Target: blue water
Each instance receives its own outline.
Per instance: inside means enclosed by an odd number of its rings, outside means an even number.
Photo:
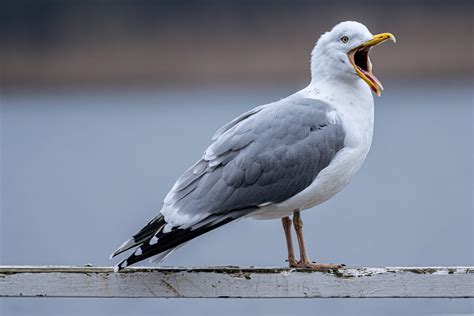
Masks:
[[[113,249],[135,232],[160,208],[162,199],[180,173],[200,157],[214,131],[221,125],[254,106],[281,98],[292,92],[292,88],[262,88],[197,87],[182,89],[130,89],[39,91],[11,91],[1,96],[1,239],[0,264],[111,265],[107,257]],[[353,266],[413,266],[474,265],[473,168],[473,95],[469,83],[387,83],[384,95],[376,100],[376,124],[373,146],[364,166],[349,186],[332,200],[303,214],[307,244],[312,259],[323,262],[341,262]],[[0,303],[2,315],[235,315],[247,313],[263,315],[289,314],[297,311],[302,315],[322,314],[419,313],[474,313],[473,300],[414,299],[406,300],[377,299],[351,300],[260,300],[44,299],[2,299]],[[224,227],[192,242],[172,255],[164,264],[185,266],[234,265],[283,266],[286,253],[280,222],[244,220]]]

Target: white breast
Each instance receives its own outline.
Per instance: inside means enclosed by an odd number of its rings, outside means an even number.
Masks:
[[[311,85],[299,92],[299,96],[321,100],[331,104],[335,110],[328,115],[329,120],[338,120],[342,125],[346,135],[344,143],[344,148],[339,151],[331,162],[329,166],[322,170],[310,186],[291,198],[285,201],[264,206],[258,211],[249,216],[256,219],[274,219],[288,216],[296,209],[306,209],[327,201],[346,186],[361,167],[369,151],[372,140],[374,120],[373,98],[368,86],[361,81],[362,85],[352,86],[338,85],[339,89],[334,90],[334,85],[328,87],[323,84],[316,87]]]

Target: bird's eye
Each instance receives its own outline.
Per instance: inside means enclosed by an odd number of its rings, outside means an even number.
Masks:
[[[347,36],[343,36],[342,38],[341,36],[341,40],[340,38],[341,42],[346,43],[350,40],[349,39]]]

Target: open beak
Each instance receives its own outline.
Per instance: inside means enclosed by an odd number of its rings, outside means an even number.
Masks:
[[[394,42],[396,42],[395,36],[390,33],[383,33],[374,35],[372,39],[349,51],[348,55],[349,59],[355,70],[358,76],[364,80],[367,83],[374,93],[380,96],[383,90],[383,87],[379,80],[373,75],[372,70],[372,64],[369,57],[369,53],[371,48],[390,39]]]

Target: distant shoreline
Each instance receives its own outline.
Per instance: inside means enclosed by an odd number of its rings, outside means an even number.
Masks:
[[[0,47],[0,65],[2,72],[0,83],[2,87],[75,84],[120,84],[172,82],[189,84],[219,82],[285,82],[306,81],[309,76],[309,55],[315,40],[339,20],[354,19],[364,22],[374,33],[390,31],[398,37],[398,44],[389,43],[375,49],[372,55],[376,73],[391,78],[418,78],[455,77],[472,78],[474,71],[472,40],[472,4],[462,1],[446,3],[434,0],[429,6],[424,2],[401,2],[345,1],[330,5],[321,1],[309,2],[229,1],[219,2],[205,1],[201,4],[162,5],[151,2],[140,2],[136,6],[128,0],[112,6],[109,2],[69,2],[37,1],[54,5],[17,7],[13,4],[0,15],[5,40]]]

